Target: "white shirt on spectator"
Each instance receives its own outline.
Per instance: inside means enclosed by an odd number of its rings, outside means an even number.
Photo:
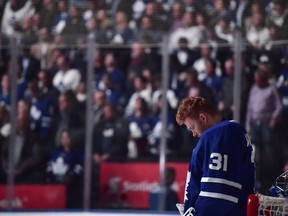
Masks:
[[[178,45],[179,39],[183,37],[187,39],[188,41],[188,47],[190,48],[194,48],[199,46],[200,41],[202,38],[202,32],[200,28],[196,26],[193,26],[189,27],[181,27],[179,28],[171,34],[170,41],[170,48],[169,46],[170,52],[179,46]]]
[[[13,26],[14,23],[20,26],[25,17],[28,17],[34,14],[35,12],[35,8],[34,8],[31,0],[28,0],[23,7],[17,10],[18,11],[14,11],[11,9],[11,5],[10,1],[7,1],[7,3],[5,5],[2,19],[1,32],[7,35],[11,35],[15,33]]]
[[[136,100],[139,96],[143,98],[147,103],[149,107],[151,107],[151,103],[152,97],[151,99],[152,91],[150,88],[146,88],[138,92],[134,92],[129,99],[128,103],[125,109],[125,115],[128,116],[132,114],[133,112]]]
[[[198,77],[199,81],[203,81],[207,76],[207,73],[205,71],[206,67],[205,64],[205,59],[206,58],[202,57],[198,59],[194,62],[193,67],[198,73]],[[217,59],[216,62],[216,75],[220,77],[221,75],[222,77],[222,71],[220,65],[220,63]]]
[[[76,69],[68,69],[67,71],[63,71],[61,70],[57,72],[53,78],[53,86],[59,90],[60,92],[64,92],[68,90],[71,90],[76,91],[77,88],[80,82],[81,76],[80,72]]]
[[[258,30],[253,26],[251,26],[246,35],[246,37],[249,43],[250,43],[254,46],[262,46],[266,44],[269,40],[269,29],[266,27],[264,27]]]
[[[167,89],[166,94],[167,100],[172,109],[176,109],[178,104],[178,99],[174,91],[170,89]],[[159,99],[159,97],[163,94],[163,90],[162,89],[158,89],[154,91],[152,95],[152,103],[151,103],[153,107],[152,108],[154,111],[156,108],[156,104]]]

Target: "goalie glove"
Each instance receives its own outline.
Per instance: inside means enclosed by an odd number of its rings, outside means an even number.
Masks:
[[[183,216],[193,216],[194,212],[195,209],[192,207],[190,207],[184,214]]]
[[[183,216],[184,212],[184,204],[180,203],[177,203],[176,206],[181,216]]]
[[[193,216],[193,214],[195,210],[193,207],[190,207],[184,214],[184,204],[180,203],[177,203],[176,206],[180,214],[180,216]]]
[[[274,183],[268,190],[266,193],[268,196],[279,197],[283,197],[288,198],[288,171],[285,172],[281,174],[281,175],[277,177]]]

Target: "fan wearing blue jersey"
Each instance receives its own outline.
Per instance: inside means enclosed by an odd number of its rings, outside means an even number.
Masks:
[[[209,216],[213,215],[226,216],[242,216],[246,215],[246,206],[248,195],[254,193],[255,170],[252,146],[248,135],[244,128],[239,124],[235,122],[223,119],[216,108],[206,99],[199,97],[190,97],[182,100],[177,111],[176,118],[178,125],[184,125],[192,132],[194,137],[198,137],[199,140],[192,154],[187,174],[184,198],[184,215],[193,208],[193,216]]]

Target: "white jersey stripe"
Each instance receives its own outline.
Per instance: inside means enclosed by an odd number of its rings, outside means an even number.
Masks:
[[[217,178],[206,177],[202,177],[201,182],[216,183],[224,184],[227,185],[235,187],[239,189],[243,188],[242,187],[242,185],[236,182],[230,181],[225,179]]]
[[[209,192],[201,191],[199,195],[199,196],[208,197],[214,198],[227,200],[235,203],[238,203],[238,198],[232,196],[219,193]]]

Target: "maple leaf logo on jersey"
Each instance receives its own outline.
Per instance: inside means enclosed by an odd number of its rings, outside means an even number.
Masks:
[[[185,191],[184,200],[188,200],[187,193],[188,195],[188,193],[187,189],[190,181],[191,176],[191,172],[189,170],[187,173],[186,180]]]

